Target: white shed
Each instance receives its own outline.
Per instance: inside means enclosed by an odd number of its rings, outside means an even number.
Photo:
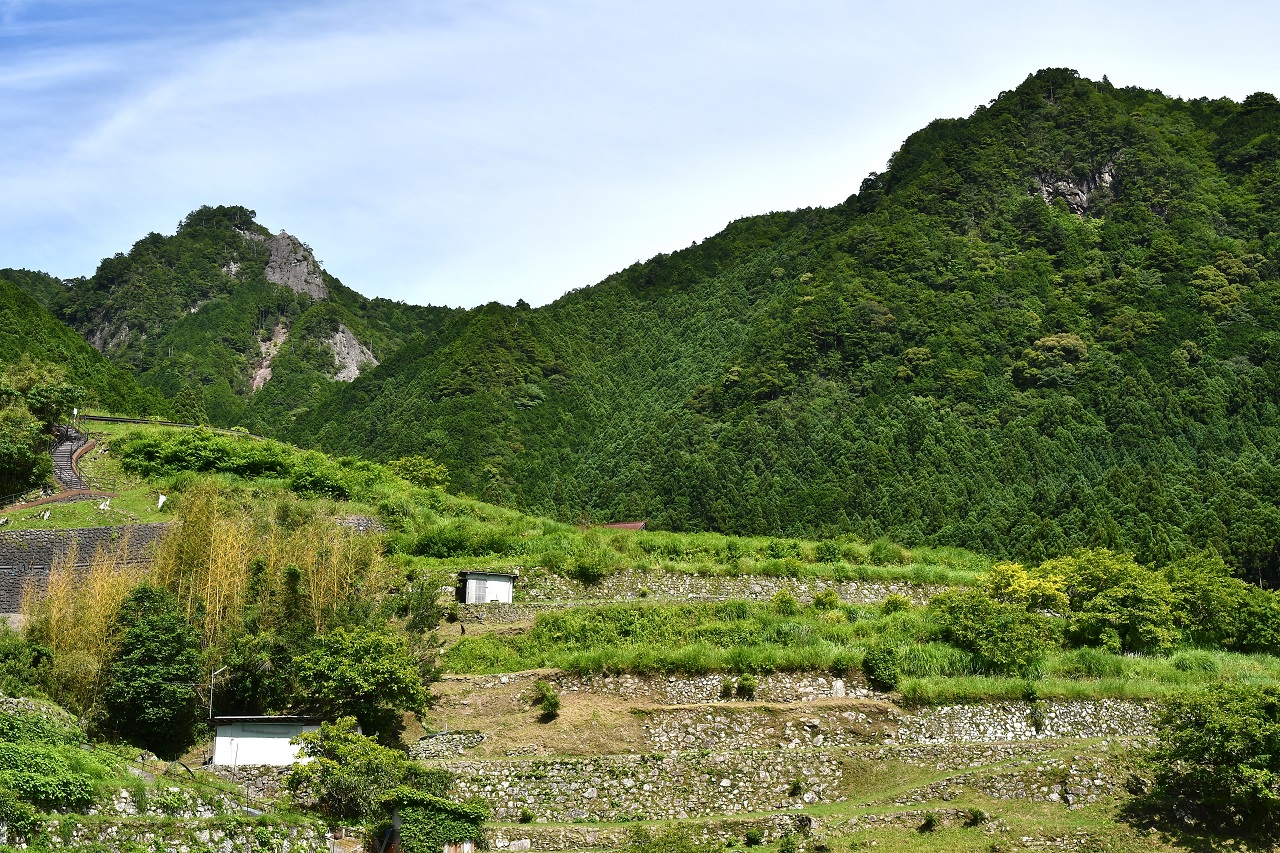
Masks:
[[[460,582],[458,590],[459,601],[469,604],[496,603],[512,603],[514,583],[517,576],[512,573],[485,571],[460,572]]]
[[[289,742],[300,733],[319,730],[319,719],[310,717],[288,716],[228,716],[215,718],[216,732],[212,764],[219,766],[247,766],[251,765],[288,766],[295,763],[301,746]]]

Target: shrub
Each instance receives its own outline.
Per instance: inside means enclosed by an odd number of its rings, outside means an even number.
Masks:
[[[764,838],[764,834],[760,829],[752,827],[746,830],[744,834],[744,842],[747,846],[752,847],[762,845]]]
[[[820,591],[815,597],[813,603],[814,608],[821,611],[827,611],[834,610],[839,607],[841,603],[838,595],[834,589],[828,587]]]
[[[1104,550],[1092,550],[1046,562],[1039,567],[1040,574],[1062,577],[1072,613],[1071,634],[1077,644],[1099,646],[1113,652],[1162,652],[1172,647],[1177,638],[1170,601],[1174,600],[1174,591],[1163,576],[1138,565],[1132,558]]]
[[[941,820],[937,814],[933,812],[926,812],[924,816],[923,821],[919,828],[919,832],[932,832],[938,828],[941,824]]]
[[[818,543],[815,547],[815,557],[817,562],[824,563],[837,563],[841,561],[842,557],[842,550],[839,543],[832,540],[825,540]]]
[[[862,659],[862,668],[872,686],[882,690],[892,690],[896,687],[901,677],[901,656],[898,648],[884,644],[876,644],[868,648]]]
[[[591,548],[575,556],[569,573],[570,577],[588,586],[597,585],[612,571],[612,561],[609,553],[602,548]]]
[[[542,720],[547,721],[554,719],[558,716],[561,701],[557,691],[550,683],[544,680],[537,680],[534,685],[534,694],[533,704],[542,709]]]
[[[344,717],[333,723],[322,723],[319,730],[301,734],[295,739],[301,746],[300,755],[313,760],[292,765],[287,782],[289,788],[304,801],[313,803],[323,815],[340,820],[367,820],[381,814],[381,797],[398,786],[407,786],[437,796],[444,794],[451,783],[448,774],[438,770],[428,770],[408,760],[401,751],[382,746],[369,737],[358,734],[354,717]]]
[[[795,838],[791,833],[787,833],[780,839],[778,847],[778,853],[797,853],[798,849],[798,843]]]
[[[387,467],[396,475],[415,485],[426,488],[444,488],[448,481],[448,472],[445,466],[428,457],[421,455],[414,455],[389,462]]]
[[[797,601],[788,589],[779,589],[772,597],[770,601],[770,609],[779,616],[796,616],[800,611],[800,607]]]
[[[43,817],[36,808],[20,799],[13,791],[0,788],[0,823],[6,827],[11,838],[15,836],[31,841],[42,828]]]
[[[797,779],[792,781],[788,790],[788,796],[793,797],[798,797],[802,795],[803,791],[803,783]]]
[[[736,692],[740,698],[749,699],[754,699],[758,686],[757,680],[754,675],[748,673],[743,675],[738,679]]]
[[[1057,644],[1053,621],[1049,617],[1027,611],[1023,606],[995,601],[981,590],[950,591],[938,596],[929,605],[949,642],[976,655],[985,670],[997,674],[1028,675]]]
[[[886,538],[882,537],[872,542],[868,556],[870,562],[874,565],[884,566],[905,564],[908,560],[908,556],[902,548]]]
[[[526,807],[522,807],[519,813],[518,822],[524,824],[533,822],[535,818],[534,813]]]
[[[1235,684],[1217,684],[1203,691],[1166,700],[1157,713],[1156,721],[1160,736],[1149,754],[1155,774],[1154,800],[1176,814],[1187,814],[1217,829],[1274,838],[1280,831],[1280,688]]]
[[[880,610],[883,615],[890,615],[901,612],[905,612],[911,609],[912,605],[908,598],[900,594],[895,593],[887,596],[880,606]]]
[[[294,671],[302,693],[298,700],[305,710],[330,718],[354,716],[366,731],[390,737],[397,732],[402,720],[402,711],[422,711],[427,699],[427,693],[418,664],[402,637],[358,627],[351,629],[339,628],[321,638],[309,653],[294,658]]]

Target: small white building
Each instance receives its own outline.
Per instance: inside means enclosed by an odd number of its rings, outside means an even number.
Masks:
[[[289,716],[228,716],[215,718],[216,732],[212,765],[231,767],[257,765],[288,766],[296,762],[301,746],[289,742],[300,733],[319,730],[320,719],[311,717]]]
[[[499,603],[512,604],[516,574],[491,571],[466,571],[459,574],[458,598],[459,602],[470,604]]]

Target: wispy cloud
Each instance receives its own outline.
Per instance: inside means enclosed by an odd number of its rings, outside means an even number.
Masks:
[[[530,2],[372,2],[178,4],[58,2],[0,7],[0,195],[0,265],[26,265],[74,276],[151,230],[170,230],[182,215],[204,202],[253,206],[268,227],[289,229],[312,244],[333,272],[363,292],[420,302],[545,301],[644,257],[704,238],[738,215],[841,201],[913,130],[939,115],[963,115],[1039,67],[1068,64],[1086,73],[1196,97],[1280,88],[1265,37],[1280,17],[1267,7],[1242,28],[1229,3],[1210,16],[1194,5],[1086,2],[1069,16],[1030,4],[831,2]],[[1214,37],[1230,29],[1234,44]]]

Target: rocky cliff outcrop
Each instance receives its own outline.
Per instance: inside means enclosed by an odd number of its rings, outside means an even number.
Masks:
[[[281,232],[265,241],[270,256],[265,269],[265,277],[273,283],[285,286],[298,293],[306,294],[317,300],[328,298],[328,291],[319,266],[310,250],[298,240],[285,232]]]
[[[346,325],[340,324],[337,330],[325,342],[333,354],[338,371],[334,377],[336,381],[351,382],[358,376],[365,365],[377,366],[379,362],[368,348],[363,345]]]

